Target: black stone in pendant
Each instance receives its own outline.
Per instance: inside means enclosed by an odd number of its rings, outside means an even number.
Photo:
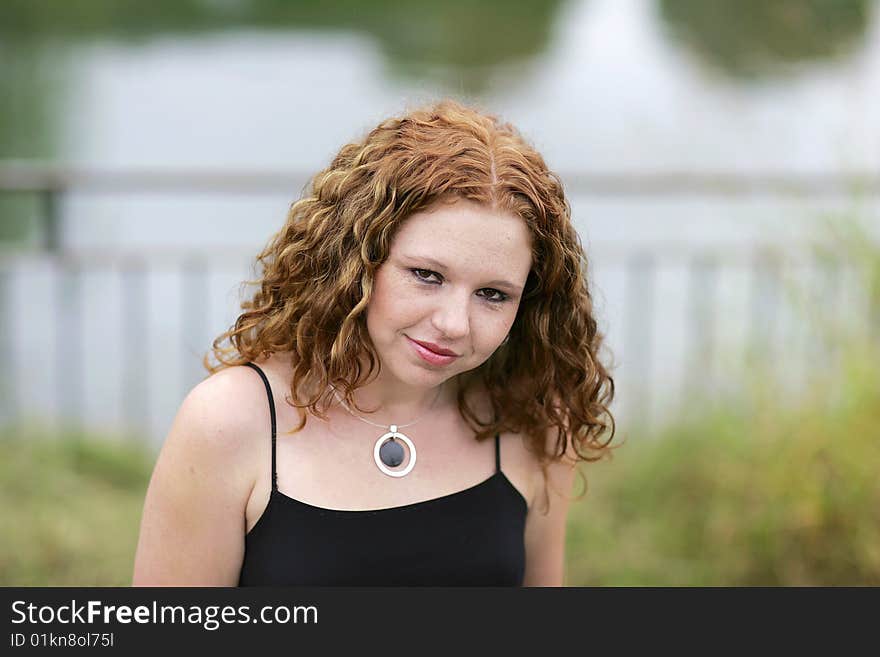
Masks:
[[[386,466],[393,467],[400,465],[403,461],[404,457],[404,450],[400,443],[392,438],[381,445],[379,452],[380,459]]]

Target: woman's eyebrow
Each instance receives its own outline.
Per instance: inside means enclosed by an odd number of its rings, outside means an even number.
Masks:
[[[404,255],[403,257],[409,260],[413,260],[429,264],[439,269],[447,270],[448,268],[445,264],[431,257],[419,255]],[[506,280],[500,279],[495,280],[486,282],[486,285],[495,285],[509,288],[517,292],[521,291],[522,287]]]

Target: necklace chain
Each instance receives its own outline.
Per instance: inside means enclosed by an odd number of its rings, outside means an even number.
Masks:
[[[442,385],[438,387],[438,391],[433,402],[426,412],[419,418],[407,424],[401,425],[385,425],[374,423],[366,419],[355,414],[351,410],[339,396],[337,391],[334,386],[331,385],[335,396],[342,406],[354,417],[362,421],[377,427],[384,428],[388,428],[395,426],[398,428],[402,428],[413,425],[417,422],[429,411],[434,407],[442,389]]]

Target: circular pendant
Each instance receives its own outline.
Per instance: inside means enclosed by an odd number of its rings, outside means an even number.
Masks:
[[[409,473],[416,463],[416,448],[410,439],[398,430],[396,425],[391,425],[390,431],[377,439],[374,448],[374,459],[379,469],[387,475],[394,477],[402,477]],[[406,467],[398,471],[391,470],[388,466],[396,466],[403,462],[403,449],[397,441],[397,439],[405,443],[409,450],[410,456],[409,462]]]

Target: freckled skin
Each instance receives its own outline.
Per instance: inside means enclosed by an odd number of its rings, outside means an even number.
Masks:
[[[501,344],[513,325],[521,296],[531,265],[531,234],[525,222],[519,217],[464,200],[448,205],[437,205],[427,211],[412,215],[400,228],[390,246],[389,256],[377,272],[367,313],[367,329],[383,365],[379,378],[359,390],[357,398],[368,403],[422,409],[434,398],[437,386],[484,363]],[[440,367],[426,364],[414,351],[406,336],[446,347],[460,355],[453,363]],[[488,283],[504,279],[517,287],[511,289]],[[423,259],[427,256],[446,265],[445,270]],[[506,302],[497,303],[506,294]]]

